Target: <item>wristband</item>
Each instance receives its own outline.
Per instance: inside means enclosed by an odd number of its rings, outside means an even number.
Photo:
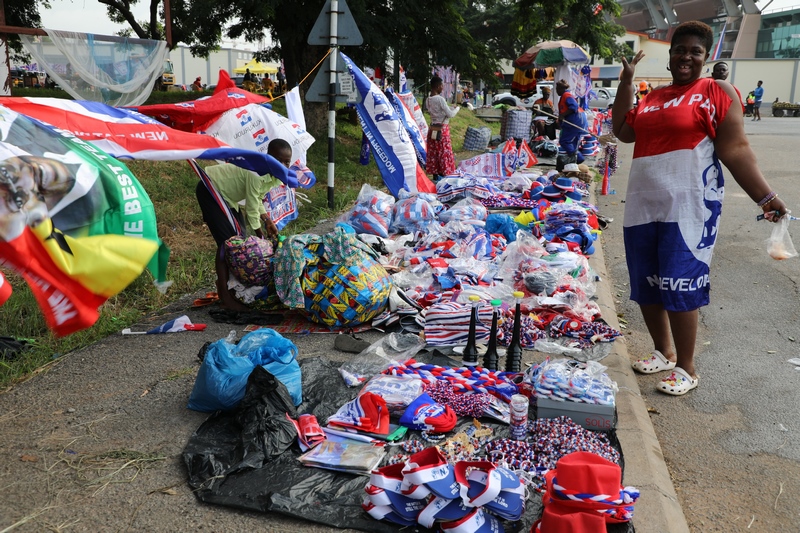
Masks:
[[[774,191],[770,191],[764,198],[757,203],[758,207],[762,207],[768,204],[773,200],[778,197],[778,194]]]

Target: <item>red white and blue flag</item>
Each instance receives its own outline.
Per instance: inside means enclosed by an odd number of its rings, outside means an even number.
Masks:
[[[173,129],[149,117],[127,108],[115,108],[98,102],[76,101],[54,98],[25,98],[7,97],[0,101],[1,105],[51,126],[56,130],[66,131],[83,140],[91,142],[105,152],[118,159],[135,159],[164,161],[190,159],[223,160],[262,175],[270,174],[291,187],[304,186],[299,183],[296,175],[271,156],[256,151],[232,147],[217,138]]]
[[[402,121],[384,93],[345,54],[339,53],[354,81],[355,87],[361,97],[361,102],[356,106],[360,123],[369,142],[384,183],[394,196],[398,196],[400,190],[404,189],[415,194],[419,192],[435,192],[435,187],[418,163],[416,151],[405,127]]]

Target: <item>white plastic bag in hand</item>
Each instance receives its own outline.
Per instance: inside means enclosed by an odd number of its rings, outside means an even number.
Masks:
[[[775,226],[769,239],[767,239],[767,250],[770,256],[776,260],[782,260],[798,256],[798,253],[795,248],[792,241],[788,230],[789,216],[784,216]]]

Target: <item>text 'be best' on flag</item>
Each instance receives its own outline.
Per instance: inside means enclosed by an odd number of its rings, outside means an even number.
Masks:
[[[26,280],[43,313],[48,326],[60,337],[92,326],[99,316],[98,307],[109,298],[119,293],[140,275],[149,263],[157,277],[166,264],[167,250],[158,239],[155,212],[147,194],[126,166],[91,144],[0,106],[0,264],[12,269]]]
[[[400,117],[384,93],[352,61],[349,57],[339,52],[348,69],[342,76],[350,75],[353,79],[355,87],[362,99],[356,106],[360,123],[366,137],[369,142],[384,183],[394,196],[398,196],[400,190],[404,189],[414,194],[421,192],[435,192],[435,187],[418,163],[417,155],[410,137]]]

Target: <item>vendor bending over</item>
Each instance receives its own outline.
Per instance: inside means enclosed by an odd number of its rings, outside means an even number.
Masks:
[[[578,149],[581,138],[588,126],[584,110],[579,106],[576,100],[569,91],[570,87],[568,82],[562,79],[557,82],[556,87],[556,91],[559,96],[558,106],[559,116],[558,121],[561,129],[561,133],[559,139],[559,144],[569,156],[576,155],[577,159],[577,163],[582,163],[585,159]]]
[[[266,236],[276,237],[279,231],[267,213],[263,203],[264,197],[272,188],[281,184],[280,180],[268,174],[261,176],[232,164],[225,163],[207,167],[205,171],[219,193],[230,208],[245,235],[255,235],[264,239],[265,233],[262,229],[262,223],[266,226]],[[229,276],[227,264],[224,258],[224,244],[227,239],[238,234],[225,213],[216,202],[202,180],[196,187],[196,195],[203,214],[203,218],[216,242],[218,249],[215,262],[217,277],[216,285],[221,307],[241,311],[250,310],[247,306],[238,301],[228,289],[227,283]],[[291,164],[292,152],[290,144],[282,139],[275,139],[270,142],[267,153],[288,168]],[[244,200],[244,207],[239,203]]]

